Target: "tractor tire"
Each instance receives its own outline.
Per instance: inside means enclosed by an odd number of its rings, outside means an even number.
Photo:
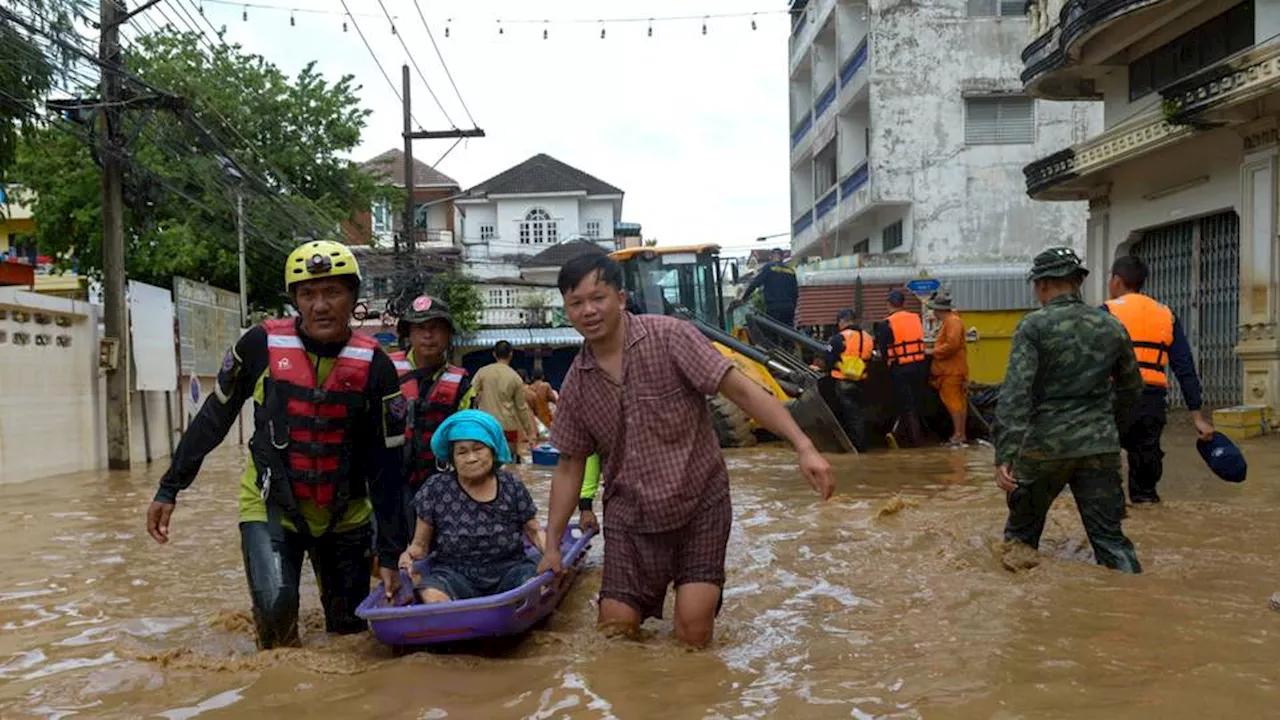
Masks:
[[[753,446],[758,442],[751,425],[751,420],[737,405],[722,395],[717,395],[707,400],[712,420],[721,448],[736,448]]]

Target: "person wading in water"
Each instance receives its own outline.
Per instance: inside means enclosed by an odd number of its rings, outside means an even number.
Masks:
[[[360,289],[360,271],[353,253],[339,242],[313,241],[296,248],[285,262],[285,285],[301,317],[269,320],[247,331],[225,355],[212,398],[205,402],[178,446],[147,513],[147,531],[158,543],[167,544],[178,494],[193,482],[206,456],[223,441],[249,397],[253,399],[254,431],[239,491],[239,529],[259,648],[298,645],[299,587],[304,555],[309,553],[317,577],[328,632],[343,634],[363,632],[367,624],[354,613],[369,591],[369,568],[374,536],[371,518],[376,515],[378,568],[389,598],[398,590],[398,558],[407,541],[401,517],[404,502],[401,449],[405,441],[407,407],[392,361],[372,338],[354,333],[348,324]]]
[[[572,259],[561,268],[558,281],[569,319],[586,341],[563,382],[550,440],[562,455],[553,473],[546,550],[539,570],[561,572],[560,542],[580,497],[586,459],[598,450],[604,463],[604,565],[598,620],[603,630],[634,634],[646,617],[660,617],[669,584],[676,586],[675,631],[679,640],[697,648],[710,643],[725,580],[725,557],[732,517],[727,471],[707,407],[706,396],[722,393],[797,449],[799,470],[824,501],[835,488],[830,466],[788,414],[787,410],[773,397],[733,367],[690,323],[676,318],[626,313],[621,266],[606,256],[592,254]]]

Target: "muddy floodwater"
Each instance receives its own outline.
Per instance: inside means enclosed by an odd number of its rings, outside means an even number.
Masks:
[[[154,545],[144,531],[144,511],[163,468],[54,478],[0,489],[0,718],[368,717],[373,718],[1047,718],[1148,718],[1275,717],[1280,714],[1280,613],[1268,609],[1268,598],[1280,588],[1280,438],[1245,443],[1251,466],[1249,482],[1237,487],[1212,479],[1190,446],[1189,432],[1172,431],[1161,506],[1133,508],[1126,524],[1147,573],[1133,578],[1096,568],[1068,493],[1050,517],[1041,567],[1017,576],[1002,569],[995,551],[1004,514],[1003,496],[990,481],[990,449],[903,451],[833,459],[840,486],[835,500],[818,504],[799,478],[789,451],[772,446],[728,453],[735,511],[726,596],[712,651],[691,654],[673,644],[669,620],[646,625],[652,636],[643,642],[605,641],[594,634],[594,597],[600,578],[598,541],[588,570],[550,623],[501,655],[414,653],[396,658],[369,636],[326,637],[310,572],[303,589],[304,648],[256,653],[236,529],[235,488],[243,452],[235,446],[212,455],[196,485],[180,498],[168,547]],[[550,472],[522,468],[540,506],[545,504]]]

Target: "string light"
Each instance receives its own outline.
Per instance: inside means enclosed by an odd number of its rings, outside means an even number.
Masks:
[[[509,24],[530,24],[537,23],[543,25],[543,39],[549,39],[549,25],[553,22],[563,24],[596,24],[600,26],[602,39],[607,38],[607,24],[646,23],[646,37],[654,38],[654,23],[662,22],[701,20],[701,34],[708,35],[709,21],[715,19],[748,18],[751,31],[759,30],[758,16],[788,13],[787,9],[748,12],[733,12],[703,15],[678,15],[657,17],[567,18],[554,20],[542,19],[496,19],[499,35],[505,35],[505,26]],[[197,7],[200,15],[205,15],[204,3],[242,7],[241,20],[248,23],[248,8],[276,11],[290,14],[290,27],[297,27],[296,14],[343,15],[342,27],[344,33],[349,31],[349,21],[357,16],[383,17],[367,13],[348,13],[343,11],[308,7],[293,7],[262,2],[239,2],[235,0],[198,0]],[[452,18],[447,18],[443,37],[450,38],[452,34]],[[390,28],[391,34],[399,34],[393,21]]]

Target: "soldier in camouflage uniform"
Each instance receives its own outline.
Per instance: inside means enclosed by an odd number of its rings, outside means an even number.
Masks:
[[[1128,573],[1142,572],[1133,546],[1121,529],[1125,506],[1120,474],[1118,424],[1138,400],[1143,384],[1128,335],[1116,318],[1084,303],[1079,288],[1088,271],[1071,248],[1051,248],[1037,255],[1028,277],[1042,306],[1021,320],[1013,339],[1010,360],[996,410],[996,484],[1008,493],[1009,517],[1003,534],[1011,549],[1004,562],[1009,568],[1034,566],[1034,561],[1011,561],[1009,556],[1037,549],[1051,503],[1069,484],[1098,563]]]

